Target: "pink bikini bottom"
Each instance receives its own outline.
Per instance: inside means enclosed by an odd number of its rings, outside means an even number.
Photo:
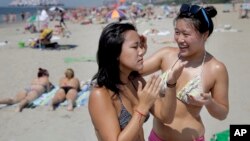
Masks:
[[[151,131],[151,132],[148,138],[148,141],[164,141],[164,140],[158,137],[156,133],[152,130]],[[200,137],[194,140],[195,141],[205,141],[205,137],[203,136]]]
[[[164,140],[158,137],[156,133],[155,133],[152,129],[148,138],[148,141],[164,141]]]

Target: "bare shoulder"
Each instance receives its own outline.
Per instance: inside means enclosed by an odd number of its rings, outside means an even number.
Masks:
[[[211,57],[211,61],[209,61],[209,68],[211,68],[211,71],[214,72],[227,72],[227,69],[224,63],[220,61],[213,57]]]
[[[104,111],[111,110],[109,109],[114,109],[114,107],[112,103],[113,103],[111,97],[111,95],[108,90],[104,87],[95,87],[93,88],[92,88],[90,92],[88,105],[89,111],[92,116],[94,115],[98,116],[95,118],[98,118],[99,114],[103,112]]]
[[[162,49],[161,54],[162,57],[160,58],[162,58],[161,67],[162,70],[167,70],[172,64],[173,66],[173,64],[178,58],[179,49],[176,47],[166,47]]]
[[[148,61],[149,59],[151,63],[154,64],[153,62],[162,62],[163,59],[164,63],[168,63],[164,61],[170,61],[174,59],[172,58],[177,58],[178,56],[179,49],[176,47],[164,47],[162,48],[161,48],[152,54],[146,59]]]
[[[208,58],[206,60],[205,68],[204,70],[206,75],[209,79],[206,80],[211,80],[211,84],[215,84],[213,83],[218,82],[218,80],[226,82],[228,81],[228,74],[226,66],[223,62],[218,60],[213,56],[209,54],[208,53]]]
[[[169,54],[167,56],[176,55],[177,52],[178,54],[178,48],[176,47],[164,47],[160,49],[157,51],[157,54],[161,54],[162,56],[166,56],[166,54]]]
[[[77,79],[76,77],[72,79],[78,83],[80,82],[78,78]]]
[[[110,99],[110,95],[108,90],[104,87],[100,87],[94,86],[93,87],[91,90],[89,98],[90,101],[94,101],[100,103],[98,102],[104,101],[108,101]]]

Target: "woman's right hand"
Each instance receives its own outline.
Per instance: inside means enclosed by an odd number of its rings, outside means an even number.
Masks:
[[[150,79],[147,82],[144,88],[142,88],[142,83],[139,81],[138,91],[137,91],[139,102],[136,108],[142,112],[146,115],[149,111],[149,110],[152,106],[159,95],[161,84],[161,78],[157,75],[152,75]]]
[[[187,63],[187,61],[178,61],[175,66],[171,69],[168,75],[168,78],[167,83],[170,84],[174,84],[176,83],[178,79],[181,74],[184,67]]]

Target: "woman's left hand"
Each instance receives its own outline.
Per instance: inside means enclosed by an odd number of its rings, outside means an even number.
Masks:
[[[211,93],[201,93],[200,97],[201,96],[202,97],[198,98],[198,99],[191,95],[188,95],[188,103],[192,105],[199,106],[207,105],[208,104],[212,101],[212,98]]]

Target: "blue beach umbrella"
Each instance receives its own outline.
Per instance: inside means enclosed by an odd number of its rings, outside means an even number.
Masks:
[[[128,6],[126,5],[122,5],[117,8],[120,10],[127,10],[128,8]]]

